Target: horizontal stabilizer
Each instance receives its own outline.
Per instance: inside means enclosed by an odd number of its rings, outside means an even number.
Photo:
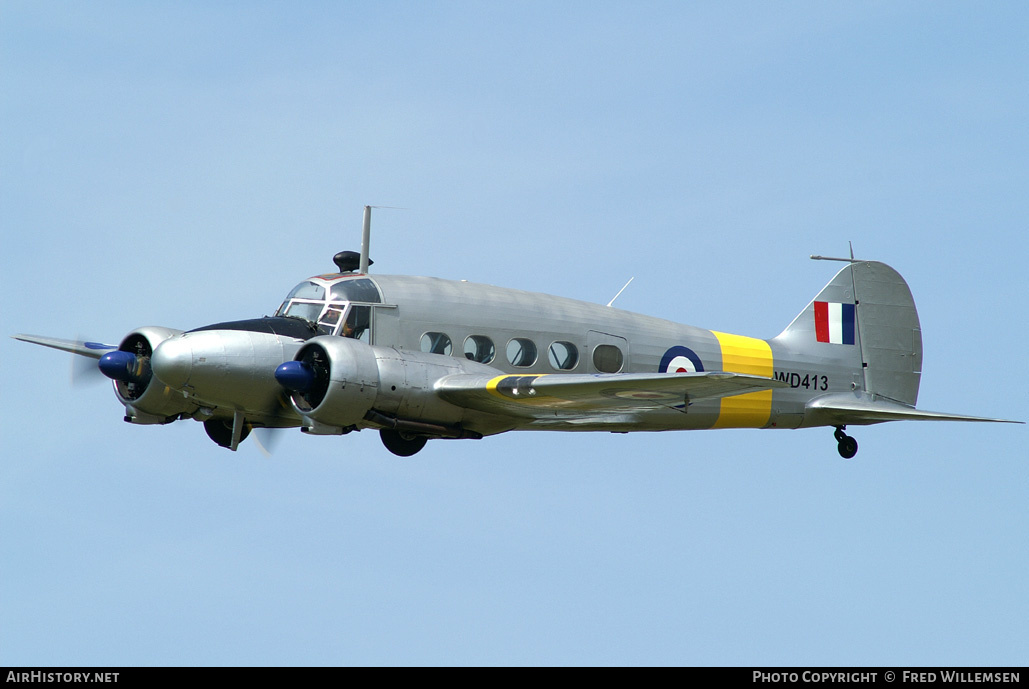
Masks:
[[[780,387],[787,387],[788,383],[760,376],[719,371],[690,373],[661,373],[504,375],[491,378],[487,376],[462,374],[449,376],[437,382],[436,389],[441,398],[456,405],[487,412],[529,418],[554,418],[555,414],[570,418],[663,408],[674,408],[696,400],[717,398]]]
[[[1010,423],[1025,423],[1020,421],[921,410],[881,398],[871,398],[867,396],[837,395],[828,395],[813,400],[807,404],[808,416],[822,425],[871,424],[890,421],[915,420],[926,421],[954,421]]]
[[[110,345],[97,342],[85,341],[79,341],[23,334],[12,335],[13,339],[44,346],[95,359],[99,359],[107,352],[117,349],[119,345]]]

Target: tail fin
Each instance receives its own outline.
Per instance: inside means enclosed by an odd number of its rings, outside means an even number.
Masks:
[[[775,340],[797,351],[805,352],[829,365],[852,371],[855,388],[910,406],[916,405],[922,362],[922,348],[920,324],[911,292],[903,278],[895,270],[883,263],[871,261],[850,261]]]

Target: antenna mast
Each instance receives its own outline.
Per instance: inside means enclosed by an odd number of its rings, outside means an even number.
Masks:
[[[369,266],[369,250],[370,236],[371,206],[366,205],[364,208],[362,240],[359,267],[359,272],[363,274],[368,274]]]
[[[628,286],[634,279],[633,275],[628,281],[618,292],[607,305],[608,307],[612,306],[614,302]]]
[[[810,259],[815,260],[823,260],[847,262],[853,263],[862,262],[854,257],[854,254],[852,242],[848,242],[850,250],[850,257],[848,258],[830,257],[818,255],[810,255]]]

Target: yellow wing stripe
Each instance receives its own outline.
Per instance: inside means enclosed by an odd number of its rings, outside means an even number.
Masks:
[[[722,369],[729,372],[757,375],[769,378],[773,378],[773,358],[770,345],[764,340],[712,331],[719,342],[722,355]],[[720,408],[719,416],[713,428],[760,428],[768,424],[771,415],[772,389],[765,390],[722,398]]]
[[[502,397],[496,388],[499,382],[508,377],[507,375],[501,375],[503,376],[498,376],[488,381],[486,387],[487,391],[492,394],[498,396]]]

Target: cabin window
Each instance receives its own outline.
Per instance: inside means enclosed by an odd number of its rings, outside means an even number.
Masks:
[[[452,344],[451,340],[446,334],[438,332],[427,332],[421,336],[420,343],[421,352],[448,355],[452,353]]]
[[[606,344],[596,345],[593,354],[593,364],[598,371],[606,373],[615,373],[621,370],[623,363],[623,355],[620,349],[614,345]]]
[[[490,363],[495,358],[495,347],[493,341],[488,337],[480,335],[473,335],[466,338],[464,342],[464,354],[466,358],[475,361],[486,364]]]
[[[537,356],[537,350],[535,345],[531,340],[523,338],[515,338],[508,343],[506,352],[508,361],[512,366],[519,367],[527,367],[531,366],[535,363]]]
[[[559,370],[571,370],[575,368],[578,362],[578,354],[576,346],[570,342],[556,341],[549,346],[549,361],[552,368]]]

